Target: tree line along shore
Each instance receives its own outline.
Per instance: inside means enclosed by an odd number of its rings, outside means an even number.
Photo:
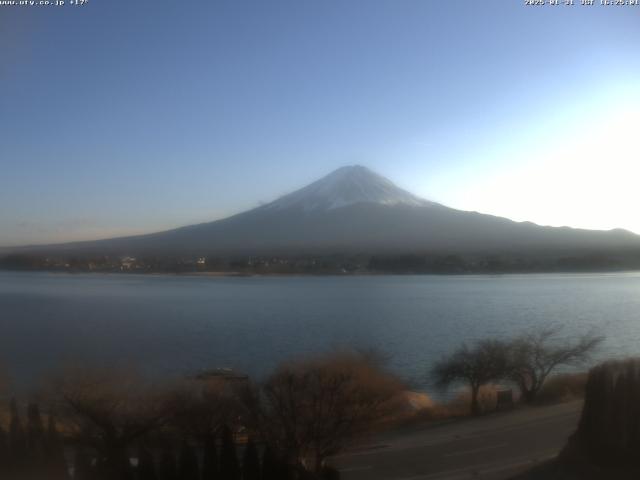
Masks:
[[[73,255],[46,255],[23,253],[0,254],[0,269],[22,271],[95,272],[114,273],[203,273],[223,275],[260,275],[294,274],[305,275],[368,274],[449,274],[585,272],[640,270],[640,251],[611,252],[594,251],[568,255],[560,253],[523,254],[513,253],[465,255],[435,253],[413,254],[390,254],[372,255],[366,254],[266,255],[242,256],[150,255],[134,256],[77,254]]]

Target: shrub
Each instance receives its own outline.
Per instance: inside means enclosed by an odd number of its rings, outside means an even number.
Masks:
[[[537,398],[537,403],[542,404],[552,404],[565,402],[584,397],[586,383],[587,381],[587,373],[577,373],[573,374],[562,374],[554,376],[548,379],[540,391]]]
[[[399,382],[368,355],[357,352],[337,352],[332,354],[314,358],[304,361],[284,364],[267,380],[263,388],[254,394],[251,405],[254,417],[257,421],[257,427],[265,439],[293,464],[304,470],[319,473],[324,465],[325,459],[340,452],[358,435],[369,429],[380,419],[386,417],[397,395],[404,390]]]

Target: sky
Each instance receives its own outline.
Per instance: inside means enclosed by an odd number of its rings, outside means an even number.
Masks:
[[[416,194],[454,207],[550,225],[603,229],[624,228],[640,233],[640,188],[640,6],[551,6],[527,6],[520,0],[451,1],[405,0],[200,0],[179,3],[144,0],[89,0],[84,6],[0,6],[0,246],[101,238],[160,230],[221,218],[259,205],[297,189],[343,165],[364,164]]]

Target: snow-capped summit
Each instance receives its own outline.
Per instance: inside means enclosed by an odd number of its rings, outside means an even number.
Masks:
[[[427,206],[435,204],[418,197],[398,187],[394,183],[363,166],[356,165],[342,167],[311,184],[264,206],[263,209],[276,210],[292,209],[308,211],[326,211],[360,203],[387,205]]]

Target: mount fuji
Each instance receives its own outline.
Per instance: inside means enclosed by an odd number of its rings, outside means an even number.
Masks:
[[[387,205],[426,206],[436,204],[420,198],[398,187],[389,180],[373,172],[365,167],[356,165],[344,167],[338,169],[321,179],[295,192],[285,196],[265,206],[265,210],[273,210],[300,209],[306,211],[326,211],[360,203]]]
[[[529,222],[515,222],[505,218],[453,209],[418,197],[400,188],[389,180],[362,166],[346,166],[303,188],[265,205],[221,220],[145,235],[86,242],[77,242],[44,247],[30,247],[30,251],[55,252],[72,252],[108,255],[261,255],[351,253],[380,254],[388,253],[553,255],[615,251],[640,251],[640,236],[624,230],[599,231],[539,226]]]

